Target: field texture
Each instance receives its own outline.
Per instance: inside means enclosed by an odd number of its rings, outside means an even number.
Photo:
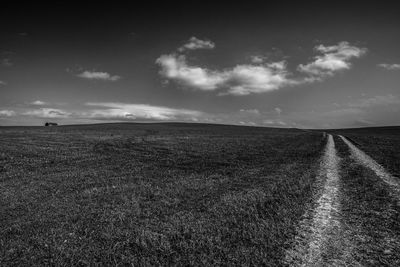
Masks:
[[[378,127],[374,128],[364,128],[358,129],[338,130],[333,132],[336,133],[341,134],[346,137],[380,164],[395,176],[400,177],[400,127]]]
[[[348,148],[340,138],[336,138],[339,155],[343,158],[340,174],[341,174],[341,195],[342,199],[341,218],[341,223],[351,243],[348,249],[352,257],[353,265],[355,261],[360,266],[400,266],[400,195],[393,191],[393,187],[387,184],[369,168],[358,162],[353,158]],[[357,135],[353,135],[354,139],[358,140]]]
[[[239,265],[257,265],[282,266],[286,251],[293,242],[297,227],[316,191],[316,178],[327,139],[319,132],[284,129],[186,124],[108,124],[91,126],[35,127],[0,127],[0,265],[108,265]]]
[[[380,151],[384,142],[389,149],[390,143],[394,148],[400,144],[394,130],[385,128],[382,133],[382,129],[375,129],[336,131],[327,134],[328,140],[321,162],[320,171],[316,180],[316,188],[320,188],[314,192],[312,200],[296,229],[296,235],[291,247],[286,252],[285,262],[290,266],[400,266],[400,179],[376,161],[385,162],[396,159],[389,153],[386,159],[384,150],[379,154],[370,153],[373,151]],[[365,145],[369,136],[374,138],[374,144]],[[397,166],[398,162],[394,161],[388,166]],[[364,146],[360,145],[357,140],[364,140]],[[389,136],[388,129],[392,132]]]

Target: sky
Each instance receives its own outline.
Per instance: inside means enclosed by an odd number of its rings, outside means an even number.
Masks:
[[[376,1],[333,2],[311,1],[296,4],[288,1],[273,1],[230,3],[223,1],[178,1],[162,3],[148,1],[132,5],[70,2],[64,4],[26,5],[3,4],[0,19],[0,125],[42,125],[46,122],[56,122],[60,124],[74,124],[116,122],[198,122],[273,127],[318,128],[337,128],[400,125],[400,17],[395,3]]]

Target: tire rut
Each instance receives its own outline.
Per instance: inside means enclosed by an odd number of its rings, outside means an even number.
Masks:
[[[320,167],[320,171],[316,181],[321,187],[315,197],[315,201],[305,213],[298,227],[293,247],[286,251],[285,263],[291,266],[345,266],[350,263],[354,266],[358,266],[351,256],[352,244],[346,237],[348,234],[341,224],[341,219],[340,212],[341,208],[340,197],[340,180],[338,168],[340,160],[336,153],[335,144],[332,135],[329,134],[327,143]]]
[[[376,175],[382,179],[385,183],[389,185],[392,192],[394,196],[397,200],[400,206],[400,180],[392,175],[386,171],[384,167],[379,164],[373,159],[360,149],[351,143],[348,139],[341,135],[338,135],[349,148],[351,152],[352,158],[362,165],[374,171]]]

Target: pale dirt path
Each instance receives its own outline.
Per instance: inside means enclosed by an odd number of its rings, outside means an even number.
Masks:
[[[349,262],[353,266],[358,266],[352,258],[351,255],[352,246],[346,237],[347,233],[342,227],[340,221],[340,196],[339,191],[340,185],[338,169],[339,159],[336,154],[335,145],[332,135],[328,135],[328,140],[323,157],[321,162],[320,171],[317,181],[321,186],[320,196],[306,212],[298,228],[297,233],[293,247],[286,252],[285,263],[291,266],[348,266]]]
[[[381,241],[378,243],[365,243],[365,242],[369,237],[358,231],[362,229],[355,229],[355,236],[359,243],[364,243],[365,249],[365,251],[381,251],[382,255],[379,259],[379,264],[383,264],[382,260],[385,264],[382,266],[399,266],[400,262],[395,260],[392,254],[397,254],[400,247],[400,238],[399,234],[392,230],[397,228],[392,228],[387,223],[382,223],[388,227],[385,232],[378,228],[375,233],[375,237],[380,237]],[[349,147],[353,160],[362,166],[371,170],[388,185],[390,196],[397,201],[397,205],[400,206],[400,183],[399,179],[393,176],[386,171],[384,167],[379,164],[373,159],[354,145],[346,138],[340,135],[339,136],[348,147]],[[384,208],[387,219],[391,213],[392,214],[396,212],[391,203],[387,203]],[[391,263],[386,261],[391,258]]]
[[[349,140],[341,135],[339,136],[346,144],[350,149],[353,158],[358,162],[368,168],[374,171],[378,177],[380,177],[383,181],[389,185],[394,194],[397,199],[400,205],[400,180],[390,174],[379,164],[369,156],[350,142]]]

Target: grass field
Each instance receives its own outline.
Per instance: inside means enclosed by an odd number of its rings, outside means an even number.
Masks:
[[[269,266],[302,265],[400,266],[400,193],[395,184],[388,184],[364,162],[358,161],[341,135],[384,167],[397,183],[400,169],[400,127],[390,127],[336,130],[327,131],[331,136],[321,131],[177,123],[153,124],[108,124],[50,127],[0,127],[0,266],[35,266],[39,265],[76,266],[96,265],[177,266]]]
[[[356,145],[372,157],[380,164],[391,172],[394,176],[400,177],[400,127],[375,127],[373,128],[364,128],[356,129],[336,130],[332,132],[341,134],[347,137]]]
[[[295,234],[295,228],[313,195],[315,178],[326,140],[321,133],[291,129],[282,129],[177,123],[173,124],[114,124],[52,127],[1,127],[0,133],[0,265],[110,265],[261,265],[274,266],[281,265],[284,254]]]
[[[337,149],[339,154],[342,159],[341,177],[342,199],[342,224],[345,227],[349,237],[352,241],[352,252],[355,256],[356,260],[363,266],[400,266],[400,208],[395,197],[393,197],[389,187],[369,169],[356,163],[351,157],[347,146],[338,138],[336,138]],[[349,135],[357,141],[367,137],[367,135],[363,135],[358,139],[358,130]],[[369,133],[379,140],[379,132]],[[384,140],[386,136],[386,130],[384,133]]]

